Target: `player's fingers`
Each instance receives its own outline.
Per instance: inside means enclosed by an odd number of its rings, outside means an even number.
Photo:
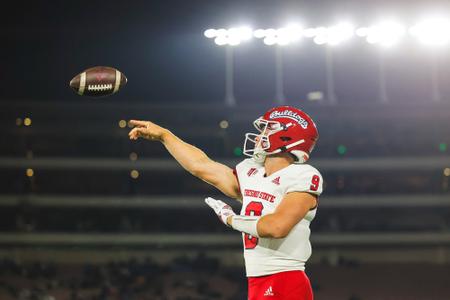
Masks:
[[[205,199],[205,203],[209,206],[215,211],[217,210],[217,204],[215,199],[209,197]]]
[[[139,128],[133,128],[129,133],[129,138],[135,140],[139,137],[143,135],[140,132]]]
[[[206,199],[205,197],[205,201],[207,204],[217,206],[218,200],[215,199],[211,197],[207,197]]]
[[[128,134],[130,136],[132,136],[136,134],[136,128],[134,128],[130,130]]]
[[[128,131],[128,137],[132,140],[136,137],[136,133],[134,129],[132,129],[132,131],[131,129],[129,133]]]
[[[209,198],[205,198],[205,200],[204,200],[207,205],[211,206],[212,205],[211,198],[207,197]]]
[[[136,135],[139,137],[144,137],[151,138],[148,134],[148,132],[146,132],[146,128],[138,127],[135,128],[136,132]]]
[[[150,123],[148,121],[136,120],[130,120],[129,123],[130,125],[138,127],[148,127],[146,126]]]

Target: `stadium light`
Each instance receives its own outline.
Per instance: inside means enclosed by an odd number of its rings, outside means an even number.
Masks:
[[[208,38],[213,38],[217,36],[217,31],[214,29],[208,29],[204,31],[204,36]]]
[[[440,46],[450,44],[450,19],[439,17],[434,17],[422,21],[411,27],[407,31],[405,26],[393,20],[386,20],[370,26],[355,28],[350,22],[342,22],[332,26],[326,27],[324,26],[305,28],[297,24],[291,24],[287,26],[275,29],[276,28],[259,29],[253,30],[248,26],[215,29],[211,28],[204,31],[204,36],[213,40],[218,46],[236,46],[253,38],[259,39],[266,45],[272,46],[276,45],[280,46],[284,46],[292,44],[304,38],[312,39],[315,44],[322,45],[336,46],[348,40],[354,36],[362,37],[370,44],[376,44],[383,47],[390,47],[398,43],[409,32],[410,36],[417,38],[422,44],[433,46]]]
[[[431,18],[423,21],[413,26],[409,29],[409,33],[414,37],[418,39],[421,43],[430,46],[438,46],[447,45],[450,41],[450,21],[444,18]]]
[[[253,32],[254,37],[260,39],[264,38],[266,34],[266,30],[262,29],[258,29]]]
[[[303,33],[304,37],[311,38],[313,38],[316,34],[316,28],[309,28],[305,29]]]
[[[276,29],[272,28],[266,29],[258,29],[253,32],[253,37],[263,40],[264,44],[270,46],[274,45],[285,46],[298,41],[302,38],[303,34],[303,28],[299,25],[294,24],[284,27]]]
[[[346,22],[342,22],[336,25],[328,27],[324,27],[310,28],[305,31],[306,36],[313,38],[314,43],[319,45],[323,45],[328,44],[326,45],[334,46],[338,45],[354,36],[354,31],[355,33],[354,26],[351,24]]]
[[[132,161],[137,161],[138,157],[137,153],[135,152],[131,152],[129,155],[129,159]]]
[[[26,176],[29,177],[33,177],[34,175],[34,170],[32,168],[28,168],[27,170],[26,168]]]
[[[378,44],[384,47],[390,47],[394,45],[405,35],[406,31],[405,27],[399,23],[392,21],[384,21],[369,27],[361,27],[356,30],[356,34],[357,36],[365,38],[369,44]]]
[[[218,29],[208,29],[204,31],[204,36],[210,39],[214,39],[215,44],[219,46],[224,46],[228,45],[232,46],[236,46],[240,44],[244,41],[250,40],[253,36],[253,32],[251,28],[243,26],[244,27],[234,27],[227,29],[222,28]]]
[[[26,126],[31,126],[32,122],[31,118],[27,117],[23,120],[23,124]]]
[[[297,25],[289,25],[289,26],[281,28],[277,30],[277,38],[278,36],[277,44],[282,46],[287,45],[291,43],[299,41],[302,37],[303,33],[303,29],[301,26]]]

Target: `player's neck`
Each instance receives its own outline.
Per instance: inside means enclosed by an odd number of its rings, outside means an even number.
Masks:
[[[269,176],[274,173],[288,166],[294,162],[294,160],[290,154],[286,153],[283,153],[275,155],[267,156],[264,162],[265,172],[265,176]]]

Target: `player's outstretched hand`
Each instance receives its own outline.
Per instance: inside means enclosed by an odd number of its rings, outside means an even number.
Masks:
[[[134,120],[130,120],[128,123],[134,127],[128,134],[131,140],[137,140],[139,137],[151,140],[161,141],[164,134],[168,132],[168,130],[152,122],[148,121]]]
[[[217,200],[213,198],[209,197],[205,198],[205,203],[212,208],[221,221],[226,225],[229,226],[227,222],[227,217],[232,216],[236,215],[232,209],[229,205],[220,200]]]

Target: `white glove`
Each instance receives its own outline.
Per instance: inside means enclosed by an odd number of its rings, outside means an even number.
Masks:
[[[217,200],[213,198],[209,197],[205,198],[205,203],[212,208],[221,221],[226,225],[229,226],[227,223],[227,218],[230,216],[234,216],[236,215],[232,209],[229,205],[220,200]]]

